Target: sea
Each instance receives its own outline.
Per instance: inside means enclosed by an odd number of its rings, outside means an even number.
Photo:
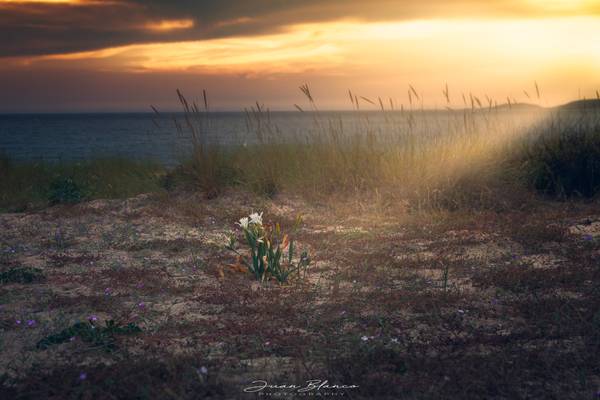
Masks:
[[[0,154],[16,161],[72,162],[101,158],[121,158],[156,161],[168,166],[174,165],[186,158],[192,147],[192,132],[183,113],[91,113],[87,114],[0,114]],[[411,133],[423,136],[446,131],[454,124],[463,124],[463,112],[423,111],[415,117],[408,113],[356,112],[296,112],[264,113],[258,116],[241,112],[212,112],[192,121],[198,141],[226,146],[246,145],[260,142],[260,135],[269,135],[269,140],[313,140],[315,131],[371,132],[381,136],[406,131],[412,122]],[[481,112],[480,120],[485,121],[489,114]]]

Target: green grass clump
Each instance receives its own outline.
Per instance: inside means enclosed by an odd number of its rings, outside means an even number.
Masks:
[[[49,202],[52,204],[56,204],[65,203],[70,204],[79,203],[83,197],[82,189],[70,178],[66,177],[59,177],[59,178],[51,182],[48,197]]]
[[[565,126],[552,126],[544,132],[538,133],[528,147],[522,158],[523,165],[529,185],[544,194],[561,198],[574,197],[594,197],[600,190],[600,121],[596,120],[586,121],[567,122]]]
[[[117,159],[100,159],[75,163],[17,162],[2,156],[0,160],[0,211],[23,211],[29,209],[42,207],[53,204],[64,203],[70,204],[85,200],[103,198],[126,198],[142,193],[157,191],[162,189],[161,181],[165,171],[163,167],[155,163]]]
[[[236,183],[237,175],[231,163],[231,156],[228,151],[217,146],[212,146],[194,149],[190,158],[184,161],[172,170],[167,173],[163,181],[164,187],[169,190],[179,187],[203,191],[207,198],[214,198],[221,192],[224,187],[230,186]]]
[[[0,284],[19,283],[28,283],[41,282],[45,280],[45,277],[40,269],[35,268],[21,267],[12,267],[7,270],[0,272]]]

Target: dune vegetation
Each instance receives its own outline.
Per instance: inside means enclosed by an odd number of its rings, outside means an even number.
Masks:
[[[340,116],[321,113],[307,85],[300,87],[308,102],[306,109],[296,105],[299,112],[311,112],[314,122],[311,130],[291,136],[283,134],[272,120],[270,111],[258,103],[246,110],[246,128],[243,145],[223,146],[206,140],[210,125],[210,113],[206,99],[202,108],[195,103],[191,104],[178,92],[185,114],[177,126],[180,134],[189,135],[193,144],[191,159],[169,173],[166,180],[201,189],[210,197],[226,186],[240,185],[261,195],[273,196],[282,191],[311,196],[336,193],[357,193],[377,190],[390,191],[409,202],[414,208],[467,208],[512,206],[519,204],[527,191],[564,199],[568,197],[592,198],[600,188],[600,100],[551,109],[511,103],[499,106],[488,98],[485,104],[478,98],[471,95],[469,103],[465,97],[463,107],[454,109],[448,97],[446,111],[429,111],[418,107],[419,95],[412,86],[409,92],[409,107],[398,110],[392,100],[372,100],[349,93],[355,120],[352,126]],[[365,105],[379,107],[379,111],[361,111]],[[513,198],[507,195],[508,189],[517,195]]]
[[[4,154],[0,159],[0,211],[23,211],[33,209],[38,209],[51,205],[61,203],[72,204],[87,200],[102,198],[124,198],[143,193],[154,192],[161,189],[160,179],[165,173],[164,167],[154,162],[142,162],[120,159],[99,159],[76,163],[24,162],[19,162],[12,160]]]
[[[246,110],[246,131],[241,133],[238,145],[222,144],[210,137],[211,114],[205,92],[203,106],[189,101],[178,91],[184,114],[174,118],[178,134],[190,137],[192,149],[180,165],[168,170],[156,163],[116,159],[105,159],[66,164],[12,162],[7,156],[0,157],[0,209],[22,209],[78,199],[62,198],[61,191],[75,190],[79,200],[101,198],[125,198],[140,193],[181,188],[203,191],[208,198],[215,197],[224,187],[241,186],[258,194],[271,197],[282,191],[309,196],[379,190],[391,192],[408,201],[416,208],[456,208],[512,206],[521,202],[522,196],[507,197],[507,186],[515,193],[533,192],[562,199],[570,197],[593,198],[600,188],[600,101],[575,102],[566,106],[548,109],[510,102],[500,105],[488,98],[484,102],[472,95],[459,106],[454,106],[447,97],[446,111],[422,110],[418,92],[411,87],[409,93],[409,106],[398,109],[392,100],[370,99],[348,92],[354,111],[352,124],[340,114],[321,113],[308,85],[300,87],[307,100],[307,107],[296,106],[299,112],[311,112],[314,124],[308,131],[291,135],[283,132],[272,120],[270,111],[258,102]],[[367,106],[379,110],[364,111]]]
[[[307,103],[295,106],[313,117],[313,128],[295,136],[283,135],[267,108],[258,103],[246,110],[247,128],[237,146],[209,140],[211,113],[206,94],[200,106],[178,93],[185,113],[175,116],[179,134],[191,138],[190,157],[174,168],[126,160],[96,160],[72,165],[0,161],[0,210],[0,259],[0,397],[23,399],[49,398],[182,399],[256,398],[260,394],[244,392],[258,379],[281,385],[317,380],[345,387],[313,389],[312,394],[364,399],[460,399],[597,398],[600,388],[600,294],[598,260],[600,249],[600,106],[591,101],[550,109],[508,102],[504,105],[470,96],[457,106],[445,95],[445,111],[423,110],[419,93],[411,86],[408,107],[348,93],[354,110],[345,117],[321,111],[308,86],[301,86]],[[261,394],[275,397],[297,389],[267,388]]]

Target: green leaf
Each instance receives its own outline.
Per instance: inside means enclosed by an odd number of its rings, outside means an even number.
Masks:
[[[288,251],[288,263],[291,263],[292,261],[294,249],[294,241],[292,240],[290,240]]]

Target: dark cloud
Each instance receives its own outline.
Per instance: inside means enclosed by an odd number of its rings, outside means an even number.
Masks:
[[[460,16],[537,15],[539,11],[516,0],[488,0],[484,2],[472,0],[422,0],[417,2],[410,0],[251,0],[152,0],[148,1],[134,0],[83,1],[77,4],[55,3],[26,3],[4,2],[0,1],[0,57],[51,54],[85,51],[130,44],[187,40],[197,40],[242,35],[252,35],[282,30],[289,24],[351,18],[366,20],[396,20],[445,16]],[[194,21],[194,28],[168,31],[151,31],[143,27],[164,20],[190,19]]]

